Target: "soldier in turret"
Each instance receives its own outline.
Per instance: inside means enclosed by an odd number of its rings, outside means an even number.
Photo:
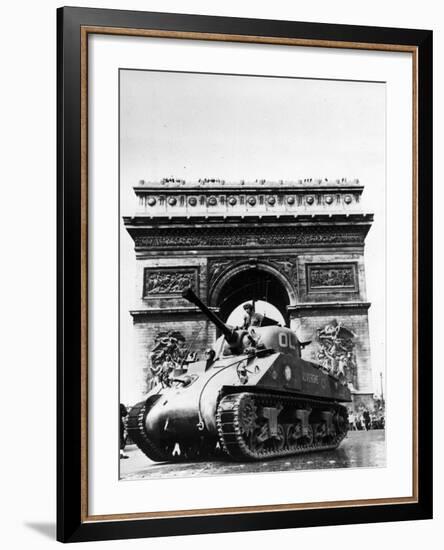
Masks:
[[[265,315],[255,311],[254,302],[253,304],[249,303],[244,304],[243,308],[245,309],[243,325],[238,328],[247,329],[253,327],[262,327],[275,325],[279,325],[279,322]]]
[[[244,320],[242,328],[247,329],[251,326],[261,326],[264,318],[262,314],[255,312],[253,304],[247,302],[243,307],[245,311],[244,316]]]

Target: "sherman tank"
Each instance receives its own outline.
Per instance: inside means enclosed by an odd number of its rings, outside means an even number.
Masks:
[[[171,371],[168,379],[158,384],[149,392],[144,400],[131,408],[127,423],[128,435],[152,461],[177,461],[202,459],[222,453],[237,461],[254,461],[336,448],[347,434],[348,426],[347,408],[340,403],[351,401],[351,395],[345,381],[327,372],[320,365],[301,359],[301,349],[310,342],[301,343],[291,328],[274,325],[250,327],[246,329],[234,328],[226,324],[198,298],[191,288],[186,288],[182,296],[198,307],[217,328],[221,335],[203,360],[195,361]]]

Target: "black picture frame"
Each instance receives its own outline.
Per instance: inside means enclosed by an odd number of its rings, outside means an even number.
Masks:
[[[432,31],[426,30],[339,25],[273,20],[266,20],[67,7],[57,10],[57,120],[58,143],[57,156],[58,200],[57,204],[58,222],[58,309],[57,454],[57,540],[68,542],[273,529],[329,525],[427,519],[432,517],[432,213]],[[417,111],[416,174],[418,183],[417,208],[417,304],[417,354],[419,361],[416,391],[417,476],[418,488],[416,502],[367,504],[352,506],[243,513],[206,514],[183,517],[169,517],[113,520],[88,518],[82,498],[87,478],[81,462],[85,457],[81,450],[85,420],[82,416],[86,398],[81,381],[81,366],[87,346],[85,333],[82,328],[82,310],[87,299],[82,273],[87,273],[86,255],[82,261],[82,233],[85,229],[85,220],[82,216],[82,169],[86,170],[84,158],[82,163],[82,126],[81,63],[82,27],[107,27],[123,29],[146,29],[164,31],[293,39],[339,43],[405,46],[415,49],[417,58]]]

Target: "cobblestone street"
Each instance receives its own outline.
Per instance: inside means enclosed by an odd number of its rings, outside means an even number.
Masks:
[[[372,430],[370,431],[350,431],[337,450],[332,451],[316,452],[296,456],[258,462],[231,462],[224,458],[216,460],[185,463],[157,463],[150,460],[134,445],[129,446],[125,449],[125,453],[129,458],[120,460],[120,471],[121,479],[130,480],[183,477],[245,473],[260,473],[269,472],[338,468],[377,467],[384,467],[386,463],[385,454],[385,430]]]

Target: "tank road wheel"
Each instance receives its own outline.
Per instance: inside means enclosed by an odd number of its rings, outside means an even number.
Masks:
[[[336,449],[347,433],[346,414],[343,407],[310,399],[301,400],[292,396],[260,393],[256,394],[244,392],[222,396],[217,408],[216,419],[220,448],[234,460],[259,460],[315,451]],[[329,407],[330,416],[326,420],[322,418],[323,407]],[[306,411],[302,421],[294,412],[300,410]]]
[[[256,460],[261,458],[264,452],[264,443],[269,438],[267,425],[260,422],[257,416],[257,410],[255,400],[255,396],[247,393],[225,395],[218,405],[216,419],[220,445],[225,453],[235,460]]]
[[[313,434],[314,438],[314,442],[318,445],[323,442],[323,441],[327,435],[326,425],[325,422],[321,422],[312,425]]]
[[[287,444],[289,449],[294,449],[295,451],[307,449],[313,445],[314,437],[312,425],[308,425],[307,429],[305,434],[303,434],[302,426],[300,422],[289,426],[287,433]]]
[[[277,436],[273,437],[272,440],[272,446],[273,450],[278,452],[282,450],[284,448],[286,440],[285,437],[285,432],[284,428],[282,424],[278,424],[277,429]]]
[[[279,452],[285,447],[285,432],[284,427],[279,423],[277,427],[277,434],[274,436],[270,436],[268,425],[269,424],[265,423],[259,427],[255,427],[245,439],[245,441],[250,450],[257,454],[264,452],[264,454],[268,454],[271,452]]]
[[[246,439],[247,446],[255,453],[260,454],[264,449],[264,444],[268,436],[267,434],[264,438],[264,432],[266,432],[267,426],[265,425],[261,427],[256,427],[251,431],[249,435]]]
[[[305,437],[304,438],[304,446],[309,447],[313,445],[314,440],[314,436],[313,429],[311,425],[309,425],[307,429],[307,433]]]
[[[297,424],[292,424],[288,426],[287,431],[287,444],[289,448],[291,448],[297,446],[298,442],[302,436],[302,427],[300,422],[295,423]]]

